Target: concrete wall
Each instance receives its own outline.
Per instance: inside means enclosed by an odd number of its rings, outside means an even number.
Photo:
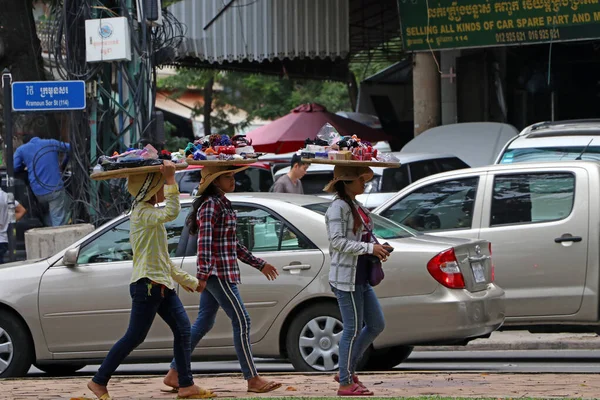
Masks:
[[[66,248],[93,231],[95,229],[93,225],[89,224],[80,224],[76,225],[69,225],[57,227],[31,229],[25,233],[25,243],[27,258],[28,260],[48,257]]]

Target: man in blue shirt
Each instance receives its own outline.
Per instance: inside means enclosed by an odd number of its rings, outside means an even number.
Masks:
[[[30,186],[40,205],[48,207],[49,213],[44,215],[44,223],[48,226],[58,226],[67,224],[70,217],[70,200],[65,190],[60,169],[59,157],[60,153],[68,153],[70,149],[70,144],[51,139],[42,139],[25,135],[24,144],[17,148],[14,154],[14,168],[16,173],[27,167]]]

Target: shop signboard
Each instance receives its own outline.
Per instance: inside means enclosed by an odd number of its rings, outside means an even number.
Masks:
[[[529,0],[507,1],[481,0],[398,0],[403,44],[406,51],[424,51],[450,49],[514,45],[594,39],[600,38],[600,0]]]

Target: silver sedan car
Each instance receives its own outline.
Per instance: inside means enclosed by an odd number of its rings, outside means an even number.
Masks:
[[[21,376],[33,365],[52,374],[66,374],[102,359],[127,328],[131,302],[128,289],[132,266],[132,252],[129,240],[129,215],[123,215],[106,224],[68,248],[47,259],[1,265],[0,273],[0,377]],[[289,359],[298,371],[331,371],[338,367],[338,348],[342,327],[339,309],[328,282],[328,244],[324,215],[328,205],[322,198],[268,193],[229,195],[238,216],[238,237],[253,253],[280,268],[280,278],[270,283],[259,271],[241,264],[242,282],[240,290],[252,320],[251,338],[255,357]],[[463,344],[475,338],[488,336],[504,322],[504,292],[494,282],[489,243],[485,241],[448,238],[424,235],[374,214],[375,235],[396,249],[384,267],[387,278],[376,288],[388,325],[362,360],[362,368],[388,369],[403,361],[417,344]],[[172,260],[191,274],[195,274],[195,239],[190,237],[184,223],[191,206],[191,198],[182,198],[182,209],[178,218],[166,225]],[[219,314],[214,328],[201,342],[193,355],[196,360],[235,359],[230,322],[224,314]],[[172,335],[167,325],[157,319],[146,340],[129,358],[127,362],[157,362],[172,358]],[[192,321],[198,313],[199,296],[177,289]]]

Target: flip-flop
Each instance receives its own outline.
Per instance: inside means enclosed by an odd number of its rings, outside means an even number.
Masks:
[[[352,379],[353,377],[353,382],[363,387],[365,387],[363,383],[361,382],[357,376],[353,374]],[[335,375],[334,377],[334,381],[338,383],[339,383],[340,380],[339,375]]]
[[[200,388],[200,393],[195,394],[188,396],[177,396],[176,399],[203,399],[212,398],[216,397],[216,394],[210,390],[202,388]]]
[[[159,390],[164,393],[169,393],[171,394],[178,393],[179,388],[163,388]]]
[[[266,383],[266,384],[259,388],[248,388],[248,392],[251,393],[267,393],[273,391],[283,386],[281,385],[283,384],[272,381]]]
[[[372,396],[374,392],[371,392],[365,388],[362,387],[358,384],[354,383],[349,389],[339,390],[337,391],[338,396]]]

